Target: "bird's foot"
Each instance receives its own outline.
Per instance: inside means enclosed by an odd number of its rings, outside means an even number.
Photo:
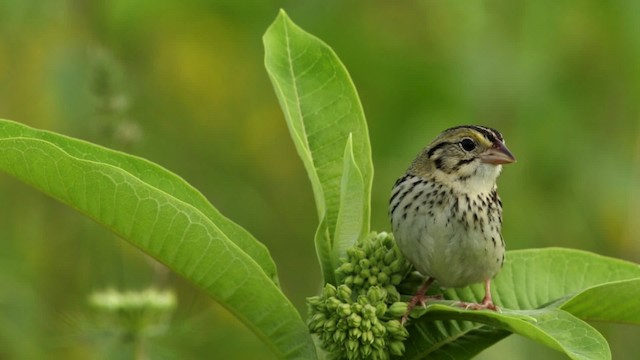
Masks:
[[[422,293],[418,293],[411,298],[408,304],[407,310],[401,319],[401,324],[404,325],[408,320],[410,314],[417,304],[422,307],[426,307],[427,301],[432,300],[442,300],[442,295],[432,295],[428,296]]]
[[[496,312],[500,312],[500,308],[494,304],[491,300],[492,299],[487,299],[485,298],[481,303],[465,302],[458,302],[453,305],[464,308],[466,310],[491,310]]]
[[[466,310],[491,310],[496,312],[500,312],[500,308],[493,303],[491,294],[490,289],[490,278],[485,281],[485,295],[481,303],[458,302],[453,305],[457,306],[462,307]]]

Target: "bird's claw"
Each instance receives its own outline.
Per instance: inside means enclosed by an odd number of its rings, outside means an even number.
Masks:
[[[432,295],[416,294],[410,299],[406,313],[402,317],[400,321],[403,327],[408,320],[410,314],[417,304],[421,306],[421,307],[425,308],[428,300],[442,300],[443,298],[441,294]]]
[[[472,303],[474,302],[458,302],[453,305],[464,308],[464,310],[491,310],[496,312],[500,312],[501,311],[499,307],[497,306],[492,302]]]

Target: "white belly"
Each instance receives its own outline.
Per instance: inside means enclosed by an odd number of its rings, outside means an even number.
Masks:
[[[392,212],[391,219],[396,242],[404,255],[421,274],[436,279],[442,287],[461,287],[491,279],[500,270],[504,257],[504,245],[500,232],[500,222],[493,226],[489,225],[487,212],[480,215],[484,223],[475,221],[472,212],[465,211],[470,205],[464,197],[457,202],[444,200],[431,206],[407,197],[398,203],[398,211]],[[412,201],[414,211],[402,211],[405,205]],[[497,204],[495,208],[486,210],[497,212],[493,215],[497,220],[500,210]]]

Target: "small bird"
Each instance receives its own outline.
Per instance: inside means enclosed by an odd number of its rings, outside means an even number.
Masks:
[[[403,254],[426,279],[418,291],[409,302],[407,312],[402,319],[403,325],[416,304],[424,305],[427,299],[425,292],[435,280],[444,288],[457,288],[480,282],[485,283],[485,295],[481,303],[458,303],[468,309],[484,309],[497,310],[490,293],[490,281],[500,270],[504,262],[505,244],[501,233],[502,215],[502,204],[497,192],[496,181],[502,169],[502,165],[516,162],[515,158],[505,145],[503,137],[497,130],[483,126],[466,125],[454,127],[444,131],[428,146],[419,153],[405,174],[395,182],[390,199],[389,211],[393,232],[398,246]]]

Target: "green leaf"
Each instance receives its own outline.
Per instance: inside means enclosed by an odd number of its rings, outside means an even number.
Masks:
[[[494,301],[510,316],[529,316],[531,311],[552,311],[554,315],[559,309],[585,320],[611,321],[637,323],[640,318],[640,310],[634,305],[640,297],[640,265],[579,250],[556,248],[513,251],[508,251],[504,268],[492,282],[492,293]],[[462,320],[474,320],[476,324],[455,320],[439,320],[440,326],[434,327],[432,318],[418,318],[410,330],[410,341],[407,346],[407,358],[419,358],[418,354],[439,358],[467,359],[506,336],[504,325],[497,325],[489,319],[473,319],[463,316]],[[446,299],[480,302],[485,293],[481,283],[464,288],[443,290]],[[547,327],[556,324],[571,324],[591,335],[591,330],[587,329],[563,313],[553,322],[543,324]],[[599,336],[582,338],[584,347],[603,350]],[[555,336],[555,332],[545,328],[546,335]],[[489,312],[481,311],[474,315],[482,317]],[[520,335],[531,337],[536,331]],[[587,344],[590,338],[593,344]]]
[[[271,347],[278,356],[284,358],[314,358],[315,349],[304,323],[295,309],[275,283],[275,267],[266,249],[240,227],[222,216],[202,195],[177,176],[148,161],[78,140],[48,132],[36,130],[14,122],[0,120],[0,169],[83,213],[116,233],[200,287],[239,318]]]
[[[284,113],[291,136],[310,178],[315,198],[320,223],[324,222],[327,231],[320,229],[317,233],[328,234],[331,251],[319,252],[324,275],[336,268],[338,259],[324,256],[334,253],[336,229],[339,221],[346,227],[349,220],[339,220],[340,210],[364,204],[362,217],[363,221],[360,237],[369,233],[370,197],[373,172],[367,126],[362,108],[354,86],[345,68],[331,48],[317,38],[298,27],[282,11],[264,35],[265,65]],[[344,169],[344,150],[348,137],[352,135],[353,161],[362,176],[362,200],[350,197],[341,197],[341,187]],[[360,204],[341,204],[341,201],[360,201]],[[328,241],[323,235],[315,240]],[[326,244],[316,244],[316,248],[322,248]],[[341,239],[341,248],[348,239]]]
[[[560,309],[554,308],[547,308],[536,310],[523,310],[519,311],[505,310],[501,312],[465,310],[461,308],[439,304],[433,304],[428,306],[419,322],[455,319],[483,323],[521,335],[564,353],[572,359],[594,359],[602,360],[611,358],[610,350],[604,337],[585,322]]]
[[[557,248],[515,250],[507,253],[505,264],[501,271],[492,282],[492,292],[494,301],[498,306],[509,309],[535,309],[547,306],[569,295],[575,295],[591,287],[618,281],[640,278],[640,265],[618,259],[603,256],[580,250]],[[461,289],[451,289],[446,292],[447,298],[471,301],[480,301],[484,295],[484,289],[481,283]]]
[[[344,164],[340,192],[340,205],[334,238],[333,251],[333,259],[338,259],[346,257],[346,250],[353,246],[354,242],[362,235],[368,232],[368,215],[365,208],[367,200],[365,199],[363,178],[355,160],[353,152],[352,136],[349,136],[344,153]]]
[[[640,311],[638,308],[638,299],[640,299],[640,278],[635,279],[616,281],[592,287],[585,290],[572,297],[566,302],[561,305],[562,309],[583,319],[597,321],[604,321],[640,325]]]
[[[408,328],[410,335],[406,343],[406,351],[402,359],[416,360],[421,359],[454,359],[458,360],[471,359],[482,351],[511,334],[511,332],[467,321],[443,320],[426,320],[420,319],[412,324]]]
[[[336,284],[335,267],[332,257],[332,253],[331,236],[329,232],[326,218],[322,218],[316,231],[314,239],[315,243],[316,254],[320,263],[324,281],[325,283]]]

